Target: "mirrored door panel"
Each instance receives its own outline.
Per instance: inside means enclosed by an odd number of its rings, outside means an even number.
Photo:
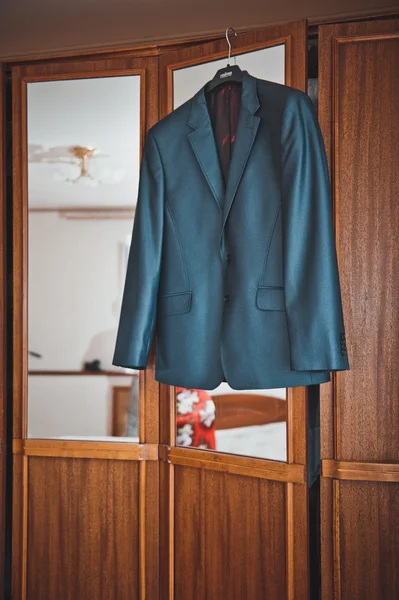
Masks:
[[[201,390],[176,387],[176,445],[268,459],[280,461],[287,461],[286,437],[287,406],[285,389],[263,390],[234,390],[225,382],[213,390]]]
[[[234,391],[227,383],[223,383],[215,390],[203,390],[176,388],[176,445],[281,461],[287,461],[287,389]],[[281,84],[285,84],[285,45],[281,43],[249,52],[238,54],[231,61],[254,76]],[[213,78],[217,70],[228,63],[225,58],[173,69],[173,108],[175,109],[191,97],[208,81]]]
[[[285,84],[285,44],[278,45],[236,55],[231,60],[231,64],[235,63],[243,70],[247,70],[252,76],[282,84]],[[213,78],[217,70],[225,66],[227,62],[226,58],[221,59],[194,65],[179,69],[173,70],[173,108],[176,108],[191,97],[207,82]]]
[[[28,82],[27,87],[28,233],[28,380],[27,435],[31,438],[138,440],[138,372],[112,367],[112,360],[120,309],[138,186],[141,140],[140,75]]]

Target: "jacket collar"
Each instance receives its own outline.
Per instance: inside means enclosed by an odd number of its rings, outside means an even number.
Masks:
[[[257,90],[256,78],[244,70],[242,84],[241,101],[234,148],[230,162],[227,180],[225,185],[222,173],[215,138],[206,100],[205,91],[206,84],[192,97],[190,115],[188,123],[193,130],[188,135],[191,144],[199,165],[217,203],[223,214],[222,232],[232,205],[238,186],[240,182],[253,145],[260,120],[255,114],[260,105]]]
[[[241,106],[245,108],[252,115],[256,112],[260,105],[257,92],[256,78],[252,76],[245,70],[243,70],[242,92],[241,99]],[[191,110],[189,120],[189,125],[195,129],[200,125],[205,118],[209,118],[209,114],[207,106],[205,91],[206,84],[205,83],[192,98]]]

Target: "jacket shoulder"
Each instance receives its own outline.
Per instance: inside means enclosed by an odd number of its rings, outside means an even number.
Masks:
[[[302,104],[311,102],[309,96],[304,92],[298,89],[286,85],[256,78],[258,95],[262,105],[262,101],[267,104],[274,102],[283,109],[287,106],[301,106]]]
[[[188,121],[190,112],[191,102],[191,98],[185,102],[157,122],[148,130],[158,142],[164,140],[165,138],[169,139],[183,130]]]

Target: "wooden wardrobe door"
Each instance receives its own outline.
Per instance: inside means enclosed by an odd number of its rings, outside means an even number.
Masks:
[[[43,234],[44,241],[51,236],[58,222],[77,223],[75,242],[90,240],[90,249],[106,248],[114,261],[125,252],[124,237],[110,237],[112,244],[106,247],[106,235],[96,241],[82,236],[82,226],[90,218],[88,231],[102,223],[118,223],[128,209],[127,231],[132,230],[134,197],[126,203],[126,188],[112,187],[121,180],[115,166],[125,168],[116,141],[125,149],[124,139],[111,137],[122,134],[132,138],[139,158],[145,133],[158,119],[158,58],[141,52],[135,56],[133,50],[129,56],[31,63],[13,67],[13,150],[14,172],[13,235],[14,246],[13,269],[13,353],[13,419],[12,600],[109,600],[131,600],[158,597],[158,455],[159,385],[155,382],[151,359],[147,370],[139,373],[138,414],[138,435],[127,434],[121,438],[112,436],[109,404],[99,392],[94,398],[91,414],[83,413],[89,392],[79,382],[100,383],[107,391],[116,386],[115,379],[130,382],[133,375],[104,368],[99,372],[82,370],[67,371],[63,362],[61,370],[28,371],[28,278],[39,289],[46,277],[45,268],[41,282],[32,275],[32,245],[28,246],[28,228],[33,216],[50,214],[53,223]],[[35,133],[40,154],[37,165],[58,152],[58,163],[71,165],[66,159],[60,160],[58,148],[63,144],[69,153],[76,148],[70,143],[101,145],[102,157],[119,157],[95,173],[101,184],[94,188],[80,187],[78,173],[61,171],[63,187],[69,186],[67,201],[36,209],[30,203],[29,172],[34,161],[26,155],[31,139],[27,124],[38,121],[32,109],[32,89],[38,89],[42,97],[33,106],[63,111],[56,119],[42,115],[43,133]],[[49,403],[39,422],[50,428],[34,432],[32,400],[33,377],[57,382],[56,390],[48,388]],[[102,410],[104,433],[88,434],[73,428],[77,422],[87,428]],[[60,235],[50,251],[71,250],[71,245]],[[109,272],[103,278],[116,298],[119,289]],[[62,288],[65,269],[59,267],[60,278],[52,281],[53,288]],[[82,98],[81,110],[71,110],[68,102]],[[103,189],[116,207],[101,201],[99,189]],[[90,280],[86,273],[79,281],[101,282],[102,273]],[[51,297],[43,300],[48,310],[57,303]],[[110,113],[106,109],[122,98],[124,102]],[[129,148],[129,165],[132,170],[137,164]],[[53,355],[61,362],[62,354],[55,344]],[[54,430],[66,420],[69,431]],[[77,260],[71,262],[70,274],[78,271]],[[47,170],[44,183],[56,181]],[[69,314],[77,315],[80,304],[75,304]],[[97,87],[82,92],[81,83]],[[86,316],[94,308],[91,294]],[[85,360],[92,360],[98,350],[97,346]],[[130,110],[138,117],[133,128]],[[103,355],[109,365],[112,355],[112,344],[109,355]],[[118,131],[118,135],[106,119],[107,114]],[[62,395],[63,389],[70,390],[66,402]],[[64,417],[53,420],[55,410]],[[29,241],[34,240],[33,230],[29,228]],[[80,125],[80,131],[76,131],[75,113]],[[121,211],[117,200],[125,197]],[[86,189],[94,189],[98,192],[90,196]],[[75,390],[68,387],[71,380],[76,383]],[[108,140],[99,134],[104,131],[110,136]],[[77,318],[76,333],[83,319]],[[138,83],[134,89],[130,84],[133,79]],[[90,147],[75,146],[86,152]],[[105,218],[101,222],[101,213],[106,210]],[[82,199],[81,206],[72,200]],[[110,333],[116,337],[116,327]],[[53,93],[55,85],[58,102]],[[69,123],[72,135],[66,129]]]
[[[290,388],[287,394],[287,461],[283,462],[176,446],[176,405],[174,389],[161,385],[163,397],[161,401],[161,526],[161,598],[171,600],[217,600],[224,598],[231,600],[256,600],[309,599],[307,447],[307,388]],[[242,55],[261,50],[283,46],[285,63],[283,83],[306,91],[306,21],[301,21],[242,33],[235,37],[231,36],[232,54]],[[223,35],[219,40],[160,54],[160,117],[166,116],[174,107],[174,71],[200,65],[212,76],[220,66],[204,65],[219,59],[226,59],[228,46]],[[191,83],[196,91],[203,84],[193,76]]]
[[[0,595],[4,593],[5,541],[5,528],[6,524],[5,520],[6,486],[6,453],[7,449],[6,426],[6,271],[5,264],[6,242],[5,234],[6,230],[6,220],[5,216],[6,202],[6,191],[5,187],[6,179],[5,151],[6,147],[6,137],[5,126],[6,122],[5,105],[5,74],[4,67],[0,62]]]
[[[399,281],[398,273],[399,251],[399,19],[320,26],[319,116],[328,152],[333,189],[337,244],[350,366],[350,371],[336,375],[332,386],[323,386],[322,409],[322,574],[323,600],[392,600],[399,597]]]

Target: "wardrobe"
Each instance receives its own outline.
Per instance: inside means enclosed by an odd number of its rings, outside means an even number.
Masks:
[[[0,64],[0,197],[1,201],[0,274],[0,326],[2,349],[0,364],[1,581],[3,596],[15,600],[221,600],[338,600],[393,600],[399,597],[399,318],[398,236],[399,215],[399,15],[309,26],[304,20],[238,31],[230,40],[232,60],[255,76],[272,79],[308,92],[314,101],[327,151],[350,371],[333,374],[330,383],[304,388],[289,388],[280,396],[233,398],[228,394],[215,395],[216,423],[229,422],[223,428],[282,424],[282,457],[183,445],[177,428],[178,402],[175,390],[154,379],[154,347],[147,370],[135,373],[92,364],[102,348],[110,348],[126,254],[126,240],[132,225],[140,152],[147,129],[195,93],[228,60],[225,32],[207,38]],[[134,427],[129,434],[125,420],[133,388],[137,390]],[[105,297],[108,307],[98,333],[94,324]],[[68,342],[84,360],[84,367],[63,349]],[[79,334],[86,328],[96,350],[87,349]],[[114,235],[110,262],[100,251]],[[126,156],[135,156],[136,177],[131,174]],[[81,321],[77,319],[85,296],[90,298]],[[77,293],[69,297],[69,282],[73,282]]]

